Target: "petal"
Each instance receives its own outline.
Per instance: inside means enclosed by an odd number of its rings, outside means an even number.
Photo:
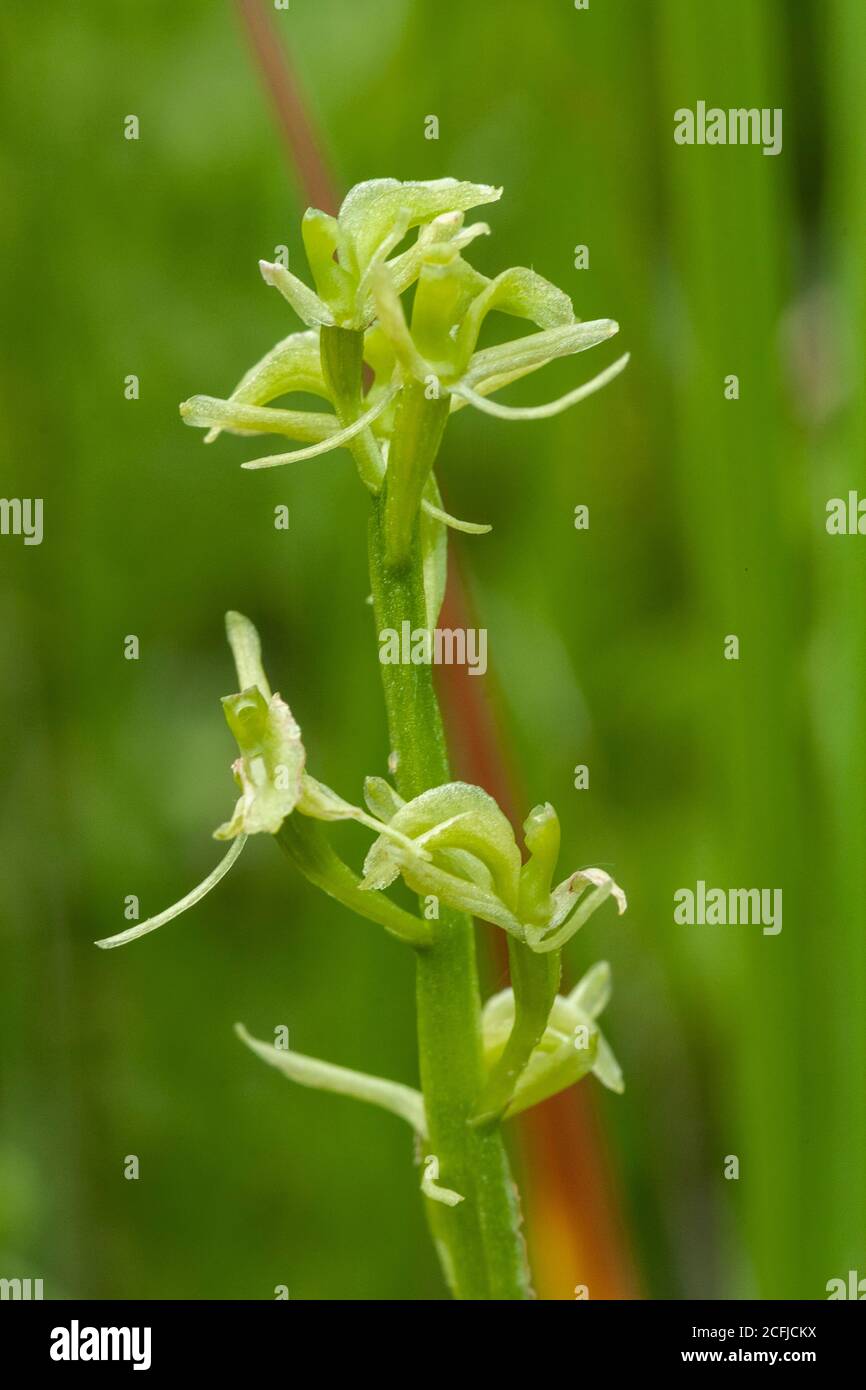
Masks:
[[[625,1087],[623,1075],[618,1062],[612,1050],[603,1035],[600,1035],[595,1061],[592,1068],[594,1074],[606,1088],[620,1094],[624,1093]]]
[[[193,906],[209,893],[229,870],[241,852],[246,842],[246,836],[240,834],[233,842],[228,851],[213,871],[198,885],[180,900],[159,914],[135,925],[127,930],[108,938],[99,940],[95,944],[103,949],[111,949],[125,944],[155,930]]]
[[[312,1088],[336,1093],[379,1106],[407,1121],[421,1138],[426,1138],[426,1123],[422,1093],[405,1085],[315,1059],[293,1051],[280,1049],[251,1036],[241,1023],[234,1026],[237,1036],[263,1060],[297,1083]]]
[[[381,265],[372,279],[372,295],[378,321],[378,326],[389,342],[398,360],[409,374],[421,382],[432,372],[429,365],[417,350],[406,320],[403,307],[386,267]]]
[[[511,825],[493,798],[479,787],[460,782],[453,782],[424,792],[399,810],[390,823],[390,830],[399,830],[416,841],[427,832],[437,831],[436,849],[451,848],[468,851],[486,865],[492,875],[497,895],[512,913],[516,907],[520,865],[520,855]]]
[[[627,904],[624,892],[605,871],[597,868],[589,868],[576,873],[559,885],[552,894],[554,910],[547,928],[526,927],[526,939],[532,950],[544,952],[560,949],[577,931],[609,896],[614,896],[620,916],[626,909]],[[583,893],[587,887],[591,891]],[[578,906],[572,911],[575,902]]]
[[[593,1023],[587,1026],[587,1043],[585,1047],[577,1045],[578,1039],[573,1036],[561,1037],[556,1034],[546,1035],[542,1046],[536,1049],[518,1082],[513,1099],[506,1112],[509,1117],[521,1112],[574,1085],[592,1070],[597,1054],[600,1033]]]
[[[447,211],[464,211],[499,199],[502,189],[446,178],[427,182],[402,182],[392,179],[378,179],[361,183],[352,188],[342,203],[338,218],[339,227],[354,263],[349,268],[360,278],[372,255],[398,219],[405,216],[407,228],[413,228]]]
[[[305,212],[302,222],[302,236],[309,265],[315,282],[319,297],[341,318],[351,314],[354,298],[354,282],[344,267],[340,265],[335,257],[339,242],[338,224],[335,218],[317,209],[310,208]]]
[[[611,971],[608,962],[602,961],[590,968],[568,995],[569,1002],[593,1019],[601,1013],[609,1001],[611,993]]]
[[[305,755],[300,730],[289,708],[277,693],[266,699],[257,686],[252,686],[235,695],[223,698],[222,702],[227,721],[242,755],[232,767],[242,794],[232,819],[213,832],[218,839],[229,839],[240,833],[277,833],[284,820],[295,808],[300,799]]]
[[[483,323],[488,313],[494,310],[530,320],[544,331],[574,324],[574,313],[572,303],[568,295],[543,277],[525,267],[511,267],[488,282],[469,306],[456,336],[461,365],[464,369],[476,347]]]
[[[548,802],[533,808],[523,825],[525,843],[530,855],[520,872],[519,914],[522,921],[538,926],[545,926],[549,923],[552,907],[551,896],[552,882],[559,854],[561,837],[559,819],[553,807]]]
[[[491,524],[475,523],[457,518],[435,505],[427,499],[423,499],[421,504],[423,512],[432,518],[441,522],[444,526],[465,534],[476,535],[487,534],[493,530]]]
[[[335,432],[324,441],[301,449],[244,462],[241,467],[248,470],[266,469],[314,457],[341,447],[366,429],[386,408],[398,393],[399,386],[394,384],[363,414],[344,428]]]
[[[451,388],[454,393],[459,395],[481,412],[506,420],[523,421],[549,418],[562,412],[600,390],[623,371],[631,355],[627,353],[588,382],[557,399],[544,405],[532,407],[509,407],[486,398],[464,385],[459,384]]]
[[[319,296],[286,268],[280,265],[260,259],[259,266],[263,278],[267,284],[276,288],[289,303],[301,319],[311,328],[322,325],[332,326],[335,321],[332,312]]]
[[[322,374],[318,332],[306,331],[291,334],[279,342],[245,373],[231,395],[230,400],[241,404],[262,406],[288,393],[302,392],[330,399]],[[209,443],[219,435],[219,428],[214,426],[206,437],[205,442]]]
[[[315,443],[329,439],[339,428],[337,417],[331,414],[308,411],[296,411],[241,404],[230,399],[226,400],[198,394],[180,405],[180,414],[185,423],[193,427],[207,428],[218,433],[223,430],[242,435],[265,433],[279,434],[306,442]]]
[[[553,359],[584,351],[607,340],[619,331],[619,326],[614,320],[604,319],[585,323],[579,322],[533,334],[474,353],[459,383],[474,388],[487,379],[504,374],[524,373],[537,369]]]
[[[490,234],[490,227],[485,223],[476,223],[463,228],[463,213],[455,211],[441,214],[420,230],[415,244],[406,251],[387,263],[397,293],[401,294],[415,282],[424,263],[441,248],[445,248],[451,253],[456,254],[460,252],[479,236]]]
[[[370,776],[365,779],[364,788],[364,795],[366,803],[371,813],[379,820],[387,823],[406,802],[385,779],[377,776]]]
[[[272,693],[268,680],[263,668],[260,637],[253,623],[244,615],[236,611],[228,611],[225,616],[226,635],[234,660],[238,682],[242,690],[253,686],[257,687],[266,700],[270,700]]]

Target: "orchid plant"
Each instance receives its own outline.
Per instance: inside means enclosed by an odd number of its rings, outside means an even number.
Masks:
[[[240,755],[231,767],[239,794],[232,816],[213,833],[230,848],[206,880],[167,910],[97,944],[112,949],[151,932],[198,902],[226,874],[251,834],[271,834],[306,879],[416,952],[419,1090],[259,1041],[237,1024],[239,1038],[292,1081],[376,1104],[400,1116],[413,1128],[430,1228],[450,1289],[460,1299],[532,1298],[517,1198],[502,1137],[502,1122],[581,1080],[589,1071],[614,1092],[624,1089],[620,1069],[596,1021],[610,994],[610,969],[596,964],[567,996],[559,993],[562,947],[608,898],[623,912],[626,896],[605,870],[582,867],[554,884],[560,845],[560,823],[551,804],[534,807],[523,824],[523,852],[508,818],[483,788],[452,780],[430,665],[381,665],[394,781],[368,777],[360,806],[344,799],[309,773],[300,727],[265,675],[258,635],[247,617],[229,612],[225,623],[240,688],[221,702]],[[501,189],[449,179],[406,183],[385,179],[361,183],[348,194],[336,218],[311,208],[302,221],[314,290],[282,266],[261,261],[262,275],[288,302],[306,327],[285,337],[245,374],[227,399],[197,394],[180,407],[184,422],[207,430],[206,443],[222,433],[283,436],[299,447],[247,461],[246,469],[280,466],[346,447],[370,496],[369,559],[375,628],[435,628],[444,593],[448,527],[477,535],[490,527],[454,518],[444,509],[434,471],[449,416],[467,407],[507,420],[549,418],[603,387],[626,366],[627,354],[559,399],[538,406],[514,407],[495,399],[501,389],[552,361],[600,345],[619,330],[613,321],[578,322],[568,295],[528,268],[513,267],[490,279],[473,268],[463,254],[490,227],[464,221],[469,209],[498,200]],[[512,986],[480,1004],[472,917],[506,932]],[[374,837],[360,873],[344,861],[332,842],[331,822],[356,820]],[[532,330],[499,346],[478,347],[484,321],[494,311],[527,321]],[[322,411],[276,407],[270,403],[295,392],[320,398]],[[387,891],[400,878],[420,900],[418,914],[401,907]]]

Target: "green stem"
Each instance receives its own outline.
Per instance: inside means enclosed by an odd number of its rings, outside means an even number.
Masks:
[[[512,1098],[517,1084],[544,1032],[558,990],[561,973],[561,952],[537,954],[509,935],[508,941],[509,967],[515,1002],[515,1017],[513,1027],[502,1055],[491,1071],[479,1104],[475,1124],[486,1124],[503,1114]]]
[[[452,1289],[462,1299],[523,1299],[531,1297],[515,1190],[499,1125],[479,1129],[470,1124],[484,1082],[480,1030],[480,1002],[473,925],[465,915],[443,908],[430,947],[417,955],[416,992],[420,1075],[430,1136],[430,1150],[439,1159],[439,1183],[461,1194],[465,1201],[451,1208],[427,1199],[429,1223]],[[387,716],[399,792],[408,799],[450,780],[445,738],[429,665],[382,664]],[[395,569],[387,563],[386,527],[387,499],[384,493],[375,501],[370,527],[370,570],[377,630],[396,629],[407,619],[414,629],[427,626],[422,563],[416,526],[406,564]]]

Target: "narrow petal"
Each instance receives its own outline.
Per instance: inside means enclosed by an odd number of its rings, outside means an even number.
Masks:
[[[534,951],[543,952],[561,949],[590,917],[611,895],[615,899],[620,916],[627,908],[625,893],[605,871],[597,868],[589,868],[578,872],[556,887],[552,895],[554,909],[550,923],[544,928],[526,927],[526,941]],[[573,903],[579,904],[572,912]],[[587,886],[591,891],[583,893]]]
[[[398,359],[409,373],[421,382],[431,373],[431,368],[416,348],[405,317],[403,307],[386,267],[380,266],[372,281],[372,293],[379,326],[391,345]]]
[[[619,332],[619,325],[611,319],[573,323],[532,334],[474,353],[460,381],[474,388],[490,377],[514,373],[523,374],[542,366],[551,360],[585,351],[607,340]]]
[[[453,393],[462,396],[471,405],[482,412],[502,419],[527,421],[549,418],[564,411],[603,388],[624,370],[631,356],[627,353],[588,382],[552,402],[534,407],[509,407],[489,399],[460,383],[451,388]]]
[[[268,456],[243,463],[241,467],[248,470],[265,469],[317,456],[341,447],[366,429],[386,408],[397,393],[399,386],[395,384],[386,390],[379,400],[357,419],[343,429],[337,431],[326,440],[308,447],[282,454]]]
[[[259,267],[263,278],[267,284],[276,288],[289,303],[304,323],[311,327],[334,324],[334,317],[327,305],[320,299],[318,295],[287,269],[280,265],[260,260]]]
[[[621,1095],[625,1090],[625,1084],[622,1072],[618,1062],[610,1046],[604,1037],[600,1034],[595,1061],[592,1070],[597,1079],[608,1089]]]
[[[572,990],[568,996],[569,1002],[594,1019],[601,1013],[609,1001],[611,994],[611,971],[608,962],[602,961],[592,967]]]
[[[346,196],[339,211],[338,223],[355,260],[353,269],[360,277],[377,248],[396,220],[405,218],[407,229],[428,222],[441,213],[452,211],[462,211],[498,200],[503,190],[499,188],[444,178],[439,180],[402,182],[392,179],[375,179],[355,185]]]
[[[364,788],[364,797],[369,810],[379,821],[387,823],[406,802],[398,793],[385,779],[377,776],[370,776],[365,779]]]
[[[297,1083],[315,1089],[332,1092],[376,1105],[391,1112],[407,1122],[422,1139],[426,1138],[426,1121],[422,1094],[415,1089],[386,1079],[359,1072],[306,1056],[290,1050],[282,1050],[251,1036],[242,1024],[236,1023],[235,1031],[240,1040],[263,1060]]]
[[[511,267],[487,282],[472,300],[456,334],[461,364],[466,365],[475,349],[482,325],[488,314],[495,311],[530,320],[543,330],[552,330],[575,322],[572,301],[566,293],[535,272],[525,267]]]
[[[231,402],[247,405],[262,406],[288,393],[303,392],[330,400],[322,372],[318,330],[292,333],[280,341],[245,373],[231,394]],[[205,437],[205,443],[210,443],[220,434],[220,426],[214,425]]]
[[[467,534],[477,535],[489,533],[493,529],[490,524],[476,523],[457,518],[426,500],[422,500],[421,507],[429,516],[443,523],[446,527]]]
[[[442,247],[456,255],[479,236],[490,235],[490,226],[485,223],[476,223],[463,228],[463,214],[459,212],[443,213],[420,230],[416,243],[405,252],[386,263],[397,293],[401,294],[415,282],[427,257],[436,253],[436,249]]]
[[[299,411],[247,405],[234,401],[202,395],[197,395],[182,403],[180,409],[181,418],[189,426],[250,436],[261,433],[278,434],[310,443],[320,442],[329,438],[340,428],[336,415],[309,411]]]
[[[308,261],[319,297],[339,316],[350,314],[354,295],[354,285],[351,277],[336,257],[339,241],[338,225],[335,218],[314,208],[307,208],[302,221],[302,236]]]
[[[95,944],[103,949],[112,949],[125,944],[155,930],[193,906],[209,893],[229,870],[243,849],[247,837],[241,833],[233,842],[228,852],[208,877],[183,898],[161,913],[116,935],[99,940]]]
[[[226,635],[233,656],[240,689],[245,690],[253,686],[257,687],[266,700],[271,700],[272,692],[263,667],[260,637],[253,623],[244,614],[229,610],[225,616]]]

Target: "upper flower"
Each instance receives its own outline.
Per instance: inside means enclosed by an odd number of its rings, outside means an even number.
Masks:
[[[276,287],[308,326],[338,326],[364,331],[373,320],[372,284],[376,271],[386,263],[401,293],[417,279],[424,249],[443,240],[463,247],[476,236],[490,231],[484,223],[464,229],[462,214],[468,209],[500,199],[502,189],[447,178],[428,182],[402,182],[392,179],[369,180],[354,186],[346,196],[336,218],[313,208],[306,211],[302,225],[302,234],[316,292],[282,266],[263,261],[259,265],[266,282]],[[421,228],[416,244],[388,260],[410,230]]]
[[[568,295],[528,267],[511,267],[491,279],[479,273],[462,256],[467,247],[490,229],[484,222],[463,226],[466,209],[499,199],[501,189],[444,178],[428,183],[375,180],[358,185],[349,192],[336,218],[310,208],[301,228],[316,290],[281,265],[261,261],[263,277],[283,294],[309,329],[283,339],[246,373],[228,399],[194,395],[180,407],[185,423],[208,429],[207,443],[224,430],[246,435],[274,433],[300,442],[301,448],[248,461],[243,467],[263,468],[312,457],[345,445],[352,450],[364,483],[375,493],[382,486],[406,388],[415,382],[429,401],[447,398],[446,415],[468,405],[504,419],[541,419],[556,414],[603,387],[626,367],[627,354],[564,396],[538,406],[514,407],[489,398],[496,392],[554,360],[599,345],[619,331],[613,319],[578,322]],[[490,348],[477,346],[486,317],[493,311],[528,321],[536,330]],[[325,411],[272,408],[268,403],[292,393],[313,394],[328,403]],[[425,490],[418,504],[441,523],[460,525],[440,509],[433,490]],[[352,379],[334,368],[336,344],[352,361]],[[415,285],[411,316],[407,319],[402,298]],[[415,228],[418,236],[405,250],[396,249]],[[362,364],[372,381],[362,383]]]

